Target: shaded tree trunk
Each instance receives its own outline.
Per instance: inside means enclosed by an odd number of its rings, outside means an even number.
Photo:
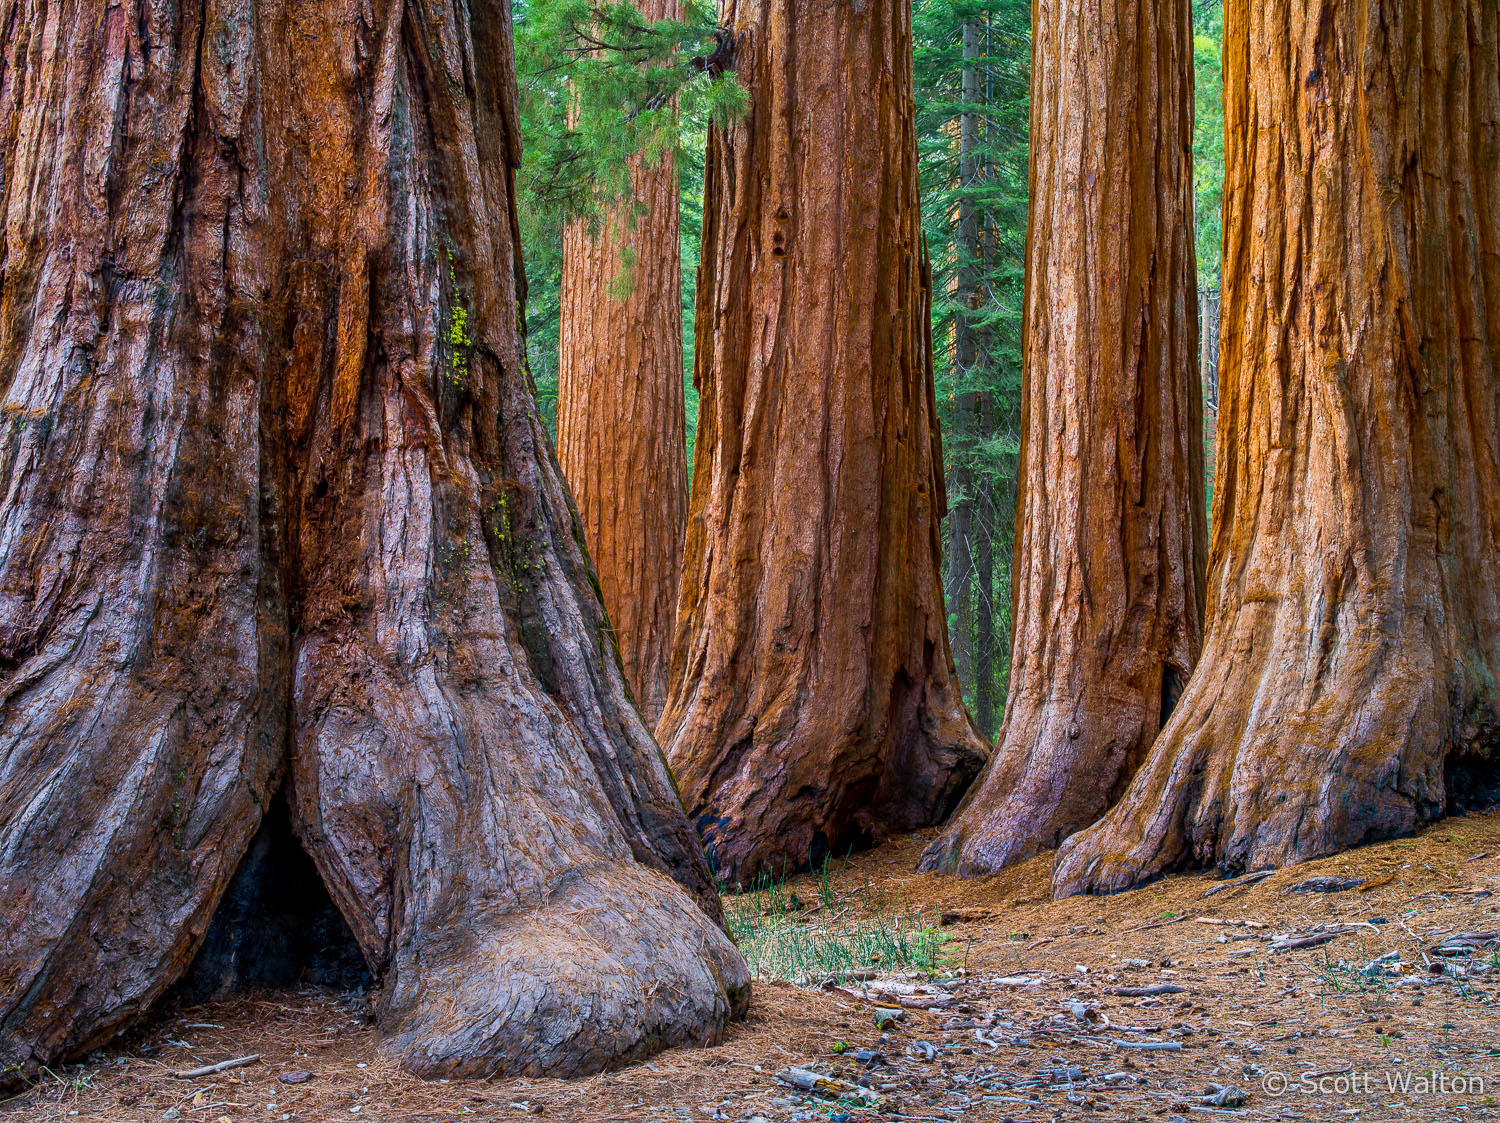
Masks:
[[[980,215],[973,192],[979,181],[978,137],[980,117],[974,107],[980,102],[980,79],[976,63],[980,50],[979,24],[971,20],[962,25],[962,49],[966,65],[961,73],[961,93],[966,108],[959,120],[957,231],[958,266],[956,271],[957,307],[954,318],[955,391],[950,429],[951,480],[949,532],[946,561],[946,603],[956,622],[950,638],[959,684],[972,690],[976,672],[975,599],[976,539],[983,531],[976,518],[978,480],[974,468],[980,426],[978,381],[980,359],[978,334],[973,321],[980,304]]]
[[[1295,862],[1405,832],[1472,799],[1493,799],[1500,737],[1500,426],[1500,9],[1481,0],[1447,0],[1419,6],[1367,0],[1332,7],[1318,0],[1232,1],[1226,9],[1225,83],[1227,158],[1219,458],[1211,574],[1213,601],[1203,660],[1169,724],[1115,811],[1063,847],[1053,881],[1058,894],[1125,889],[1180,865],[1213,863],[1230,872]]]
[[[735,37],[735,63],[753,105],[747,119],[709,137],[695,356],[700,414],[669,704],[658,727],[689,810],[726,879],[742,884],[764,870],[802,865],[831,849],[936,821],[950,811],[982,761],[986,747],[965,713],[949,655],[941,592],[942,449],[935,421],[928,318],[931,297],[918,225],[909,5],[893,0],[864,5],[788,5],[779,0],[730,0],[725,15]]]
[[[747,996],[746,968],[722,931],[707,870],[651,738],[628,701],[522,361],[512,172],[520,155],[507,9],[303,2],[110,5],[94,0],[43,14],[14,10],[1,22],[0,143],[7,222],[0,318],[3,474],[0,535],[0,1070],[22,1073],[89,1050],[135,1019],[186,967],[284,772],[293,824],[382,987],[377,1017],[386,1049],[416,1073],[583,1072],[678,1041],[711,1039]]]
[[[565,231],[559,337],[558,456],[576,501],[586,540],[618,642],[627,681],[649,726],[661,715],[667,687],[687,500],[681,306],[678,181],[671,153],[653,166],[637,166],[632,177],[634,202],[645,211],[632,222],[617,209],[599,234],[576,222]],[[677,0],[649,0],[640,7],[648,21],[680,18]],[[620,247],[630,250],[629,295],[620,300],[607,295],[625,263]]]
[[[976,504],[979,514],[974,555],[975,567],[974,718],[979,729],[987,737],[992,736],[994,725],[994,690],[996,643],[996,625],[994,596],[995,540],[996,535],[995,472],[986,470],[976,489]],[[991,394],[984,393],[979,402],[980,436],[987,440],[994,432],[994,410]]]
[[[1191,170],[1193,64],[1188,0],[1089,0],[1085,4],[1039,6],[1033,46],[1031,212],[1028,254],[1022,435],[1011,679],[1004,726],[995,754],[958,817],[922,858],[924,868],[986,874],[1050,848],[1106,811],[1143,757],[1197,658],[1201,637],[1202,574],[1205,543]]]

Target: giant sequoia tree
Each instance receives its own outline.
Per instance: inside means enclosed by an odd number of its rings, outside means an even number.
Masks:
[[[629,683],[646,722],[655,724],[665,701],[680,568],[687,493],[684,413],[678,182],[671,152],[659,159],[637,158],[632,178],[632,205],[616,206],[600,231],[581,220],[571,223],[564,234],[558,369],[558,455],[572,489]],[[646,0],[640,11],[647,20],[677,19],[678,0]],[[628,295],[615,292],[624,279]]]
[[[940,583],[941,456],[926,335],[929,301],[916,191],[909,5],[900,0],[812,5],[776,0],[731,0],[724,12],[733,34],[735,70],[752,98],[748,118],[709,135],[694,374],[702,394],[670,699],[658,727],[689,810],[728,880],[743,882],[769,867],[802,865],[825,849],[938,820],[950,811],[984,758],[985,746],[964,709],[949,657]]]
[[[1500,764],[1500,333],[1500,9],[1486,0],[1437,0],[1426,3],[1231,0],[1225,9],[1226,203],[1219,436],[1208,631],[1198,672],[1121,802],[1103,821],[1064,844],[1054,877],[1057,893],[1123,889],[1182,863],[1214,863],[1231,872],[1308,858],[1406,831],[1483,792]]]
[[[0,518],[0,1069],[26,1069],[90,1049],[133,1020],[184,968],[283,774],[294,824],[383,987],[377,1016],[389,1050],[419,1074],[587,1070],[673,1042],[711,1037],[746,999],[746,969],[720,928],[708,873],[655,747],[628,700],[521,360],[512,171],[519,154],[506,6],[362,5],[337,0],[118,5],[92,1],[12,12],[3,24],[0,135],[6,220],[0,323],[4,495]]]
[[[1192,669],[1201,643],[1203,557],[1206,553],[1200,396],[1196,381],[1197,342],[1191,157],[1193,64],[1188,0],[1089,0],[1039,6],[1033,31],[1031,220],[1028,256],[1021,458],[1014,575],[1012,668],[1005,723],[995,754],[961,814],[924,857],[924,866],[979,875],[1030,856],[1099,818],[1140,763]]]

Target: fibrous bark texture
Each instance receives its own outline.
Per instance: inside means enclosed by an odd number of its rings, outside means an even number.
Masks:
[[[558,457],[574,496],[629,685],[648,726],[655,723],[665,703],[678,589],[687,498],[679,230],[679,186],[671,153],[654,163],[639,162],[632,172],[632,214],[617,207],[599,233],[578,221],[564,232],[558,379]],[[680,18],[678,0],[648,0],[640,9],[648,21]],[[628,297],[610,295],[626,261],[621,248],[629,248]]]
[[[0,1069],[23,1072],[91,1048],[139,1015],[186,967],[283,773],[290,770],[292,821],[384,989],[378,1019],[392,1053],[421,1074],[588,1070],[674,1041],[711,1038],[746,998],[746,969],[721,929],[709,875],[654,744],[629,703],[521,359],[512,170],[519,156],[507,9],[499,3],[433,8],[413,0],[375,9],[342,0],[8,6],[0,23],[0,148],[6,221],[0,318],[0,661]]]
[[[1012,667],[1004,725],[994,755],[959,815],[923,857],[923,867],[983,875],[1035,854],[1094,821],[1110,806],[1140,763],[1197,660],[1202,638],[1203,575],[1206,549],[1192,190],[1193,58],[1188,0],[1088,0],[1038,6],[1033,38],[1031,180],[1020,473],[1014,573]]]
[[[1053,885],[1058,894],[1124,889],[1178,865],[1216,863],[1227,872],[1283,864],[1410,831],[1493,781],[1500,743],[1500,434],[1500,64],[1500,9],[1482,0],[1445,0],[1421,5],[1379,0],[1231,0],[1226,9],[1226,206],[1219,429],[1208,632],[1199,670],[1122,801],[1102,822],[1064,844]]]
[[[942,490],[927,323],[930,293],[920,238],[914,143],[909,5],[893,0],[854,5],[733,0],[724,11],[735,38],[735,68],[753,103],[747,118],[709,137],[694,376],[702,395],[670,697],[658,728],[690,813],[725,878],[742,884],[768,869],[806,865],[828,849],[936,821],[949,813],[983,761],[986,747],[964,710],[949,656],[940,582]]]

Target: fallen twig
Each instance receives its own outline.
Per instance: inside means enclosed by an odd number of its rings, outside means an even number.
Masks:
[[[227,1070],[245,1066],[258,1062],[261,1058],[260,1054],[256,1054],[223,1061],[189,1070],[177,1071],[172,1074],[175,1078],[190,1079],[216,1074]]]
[[[1202,894],[1202,900],[1218,894],[1253,885],[1270,877],[1276,872],[1273,868],[1255,872],[1233,880],[1222,882],[1212,887]]]

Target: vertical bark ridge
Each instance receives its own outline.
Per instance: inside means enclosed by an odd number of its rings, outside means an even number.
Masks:
[[[1191,153],[1193,71],[1188,3],[1091,0],[1085,4],[1042,6],[1035,31],[1032,85],[1032,180],[1021,458],[1011,678],[1004,725],[995,754],[960,814],[923,857],[924,868],[988,874],[1047,848],[1098,818],[1118,795],[1156,736],[1176,687],[1187,680],[1200,651],[1206,537],[1197,352]]]
[[[1500,740],[1500,628],[1500,442],[1496,329],[1500,310],[1500,243],[1497,239],[1500,12],[1471,0],[1415,6],[1368,0],[1338,5],[1298,0],[1259,5],[1234,0],[1226,7],[1226,210],[1219,429],[1209,628],[1201,668],[1122,801],[1101,823],[1070,840],[1060,855],[1053,886],[1058,893],[1123,889],[1179,865],[1215,863],[1229,872],[1297,861],[1402,833],[1493,788]]]
[[[952,809],[986,749],[963,708],[948,651],[941,587],[939,444],[935,438],[916,186],[909,10],[897,3],[813,8],[767,0],[734,0],[723,13],[735,36],[735,68],[752,96],[749,119],[710,134],[694,374],[702,396],[669,702],[658,726],[689,810],[724,877],[743,884],[765,870],[804,865],[834,847],[936,821]]]

